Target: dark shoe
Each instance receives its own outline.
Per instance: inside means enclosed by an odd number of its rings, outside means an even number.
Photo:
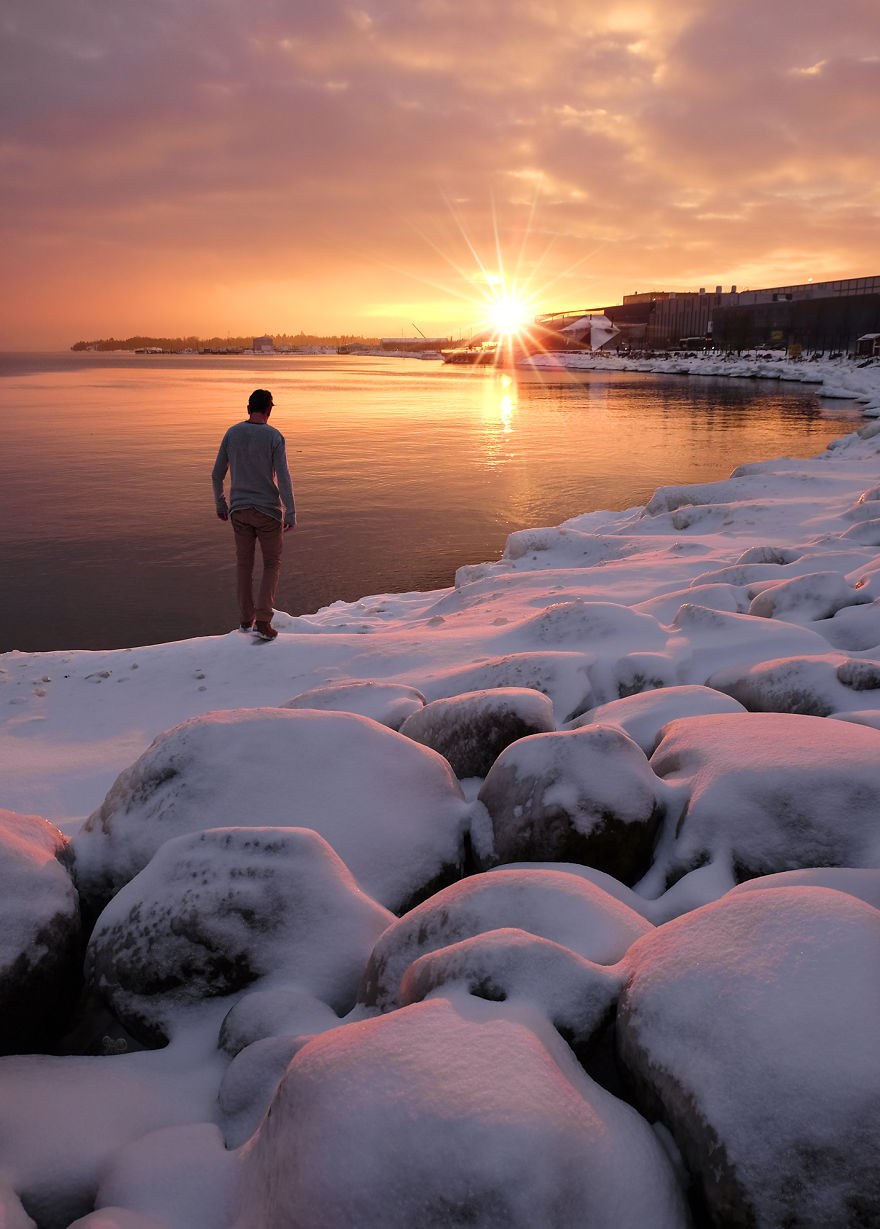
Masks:
[[[279,633],[266,621],[257,620],[255,626],[255,630],[258,637],[264,640],[272,640],[276,638]]]
[[[239,630],[244,633],[248,633],[253,631],[253,619],[250,623],[241,623]]]

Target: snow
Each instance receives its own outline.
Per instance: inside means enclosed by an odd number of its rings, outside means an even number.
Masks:
[[[880,1194],[880,1135],[877,1131],[877,1102],[880,1086],[876,1041],[880,1015],[880,984],[875,974],[880,950],[880,911],[844,893],[815,886],[735,893],[661,927],[636,943],[626,957],[630,979],[620,1005],[618,1040],[623,1063],[643,1088],[638,1099],[644,1106],[659,1099],[661,1114],[691,1164],[699,1170],[715,1223],[819,1227],[859,1223],[858,1209],[875,1218]]]
[[[493,1229],[578,1229],[585,1224],[685,1229],[687,1222],[672,1167],[648,1123],[586,1076],[554,1031],[531,1013],[501,1008],[464,995],[416,1004],[366,1022],[351,1023],[313,1040],[296,1055],[279,1086],[269,1116],[244,1152],[244,1184],[250,1195],[234,1229],[264,1229],[268,1225],[320,1225],[325,1229],[411,1229],[415,1224],[430,1229],[466,1223]]]
[[[724,482],[662,487],[645,507],[594,512],[513,535],[500,561],[464,564],[450,590],[369,596],[296,618],[277,611],[278,640],[258,652],[237,632],[139,649],[4,655],[0,663],[0,801],[4,847],[0,898],[4,960],[39,947],[38,933],[82,893],[91,939],[88,989],[72,1032],[61,1018],[46,1053],[0,1056],[0,1217],[14,1229],[264,1229],[271,1225],[633,1225],[685,1229],[687,1188],[699,1189],[711,1224],[823,1226],[876,1216],[878,879],[880,863],[880,487],[880,365],[706,357],[650,361],[654,369],[820,381],[823,394],[859,399],[870,422],[814,458],[743,465]],[[447,759],[400,728],[490,733],[524,706],[543,731],[516,738],[462,787]],[[17,1050],[37,1048],[36,1012],[22,989],[6,1001],[35,1026]],[[591,354],[566,362],[632,370],[628,361]],[[612,1075],[614,1046],[628,1070],[623,1084]]]
[[[468,823],[469,808],[446,760],[369,718],[351,714],[260,707],[216,712],[193,718],[159,737],[131,768],[121,774],[103,802],[72,840],[80,891],[87,899],[102,902],[135,876],[170,837],[211,828],[245,825],[313,828],[329,841],[365,890],[389,907],[398,907],[449,866],[459,863],[461,839]]]
[[[399,1005],[400,982],[408,967],[422,955],[486,932],[515,927],[554,942],[595,963],[611,965],[621,959],[630,945],[651,928],[648,922],[627,905],[589,881],[560,869],[507,867],[468,878],[443,890],[392,924],[379,939],[366,966],[361,994],[366,1005],[387,1011]]]

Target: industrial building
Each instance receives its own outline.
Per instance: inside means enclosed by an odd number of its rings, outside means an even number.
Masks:
[[[621,333],[611,347],[623,344],[642,349],[699,348],[706,346],[727,350],[762,348],[788,349],[799,346],[804,350],[874,353],[874,349],[864,347],[871,334],[880,333],[880,276],[738,291],[734,285],[726,292],[718,285],[712,293],[703,288],[696,292],[650,291],[624,296],[621,304],[603,309]]]

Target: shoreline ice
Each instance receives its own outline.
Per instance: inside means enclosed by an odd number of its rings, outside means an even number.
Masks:
[[[86,955],[87,997],[74,1053],[0,1058],[0,1220],[63,1229],[267,1229],[271,1224],[452,1225],[624,1225],[687,1229],[693,1208],[706,1224],[842,1224],[853,1207],[876,1219],[880,874],[880,421],[880,364],[773,364],[780,378],[822,378],[824,394],[859,398],[867,422],[814,458],[750,463],[722,482],[660,488],[643,508],[595,512],[511,535],[501,561],[464,565],[446,591],[375,595],[299,617],[277,613],[278,641],[259,647],[238,633],[109,652],[9,653],[0,658],[0,829],[6,865],[0,909],[6,964],[41,947],[51,902],[80,894],[96,926]],[[702,357],[688,368],[718,375]]]

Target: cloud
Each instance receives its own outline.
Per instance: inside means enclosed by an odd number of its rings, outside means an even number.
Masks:
[[[614,300],[636,285],[743,281],[737,269],[767,269],[763,284],[774,284],[806,260],[817,275],[851,276],[880,269],[878,159],[873,117],[880,80],[880,20],[874,0],[848,0],[846,13],[811,0],[626,2],[582,0],[401,0],[313,5],[300,0],[152,0],[150,5],[121,5],[114,0],[13,0],[0,26],[0,104],[6,117],[0,160],[5,189],[0,218],[15,275],[39,314],[39,288],[68,301],[52,310],[77,335],[107,327],[100,286],[128,285],[133,317],[138,299],[161,313],[162,286],[190,313],[189,331],[206,331],[219,278],[250,304],[253,288],[277,284],[279,313],[293,284],[313,307],[315,327],[331,327],[333,297],[328,288],[347,285],[362,298],[344,306],[352,317],[372,321],[376,303],[412,300],[440,318],[467,308],[469,241],[487,264],[497,265],[496,235],[507,249],[506,266],[553,282],[545,308]],[[31,336],[41,324],[15,310],[13,324]],[[64,290],[89,271],[87,297]]]

